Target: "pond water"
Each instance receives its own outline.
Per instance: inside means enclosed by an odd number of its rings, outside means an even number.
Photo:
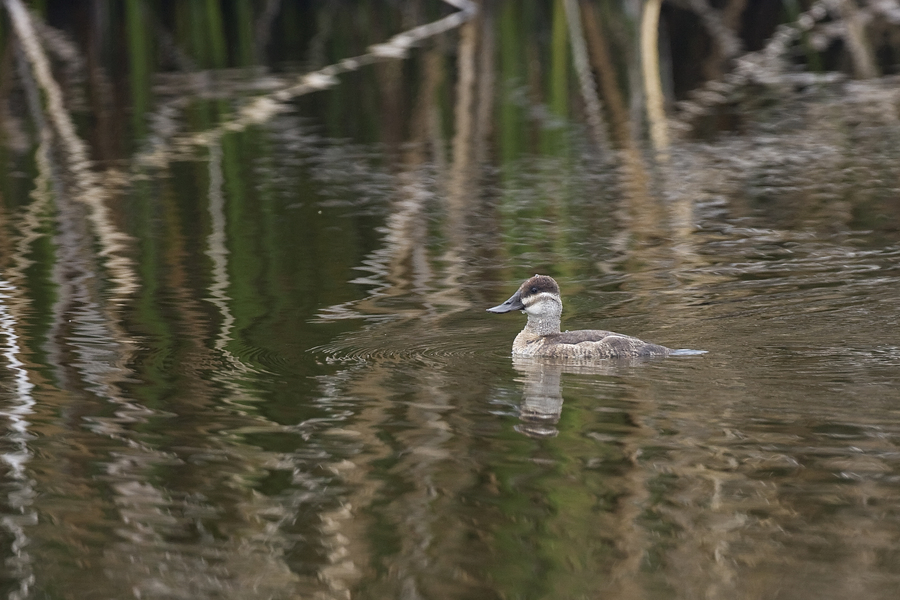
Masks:
[[[528,31],[501,31],[509,2],[402,55],[344,71],[332,82],[295,79],[448,12],[426,2],[420,13],[393,7],[372,24],[370,9],[310,7],[300,39],[279,30],[255,68],[229,63],[196,70],[138,69],[135,30],[127,66],[113,49],[85,48],[71,30],[69,43],[98,65],[55,72],[70,107],[61,113],[31,51],[7,50],[0,185],[0,593],[9,598],[894,598],[900,583],[900,91],[896,79],[786,78],[733,104],[711,134],[674,136],[664,158],[645,147],[613,150],[591,141],[590,120],[533,96],[526,81],[488,67],[495,46],[527,37]],[[563,329],[603,328],[706,354],[579,364],[511,358],[510,346],[526,317],[486,313],[535,272],[554,276],[563,290]],[[540,38],[534,60],[549,61],[553,40]]]

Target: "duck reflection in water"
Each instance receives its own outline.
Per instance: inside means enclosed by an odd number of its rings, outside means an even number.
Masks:
[[[514,368],[524,376],[523,401],[520,410],[521,423],[514,428],[518,431],[531,437],[555,437],[558,433],[556,426],[561,416],[563,403],[561,384],[562,365],[539,359],[513,357]]]
[[[542,357],[572,359],[579,361],[591,361],[599,359],[698,354],[705,351],[685,350],[673,350],[660,345],[645,342],[637,338],[608,331],[592,330],[560,331],[562,304],[559,287],[556,281],[549,276],[535,275],[523,283],[515,293],[506,302],[486,310],[493,313],[504,313],[516,310],[522,310],[528,318],[525,328],[517,335],[513,343],[512,352],[515,357]]]
[[[652,357],[642,357],[607,360],[592,364],[576,363],[562,359],[513,356],[513,367],[523,376],[520,380],[523,384],[523,399],[519,413],[521,422],[515,429],[526,436],[539,438],[554,437],[559,433],[556,427],[562,413],[563,401],[561,382],[561,373],[574,374],[586,374],[610,376],[620,374],[623,367],[632,367],[652,359]]]

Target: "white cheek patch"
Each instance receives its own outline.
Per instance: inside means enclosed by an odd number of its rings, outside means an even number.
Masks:
[[[534,296],[527,298],[524,312],[528,314],[539,314],[547,312],[547,308],[541,306],[545,303],[550,303],[551,305],[560,301],[554,297],[554,295],[548,292],[542,292]]]

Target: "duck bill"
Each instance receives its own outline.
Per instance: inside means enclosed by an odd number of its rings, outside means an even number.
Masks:
[[[488,312],[497,313],[505,313],[517,310],[524,310],[525,307],[521,300],[520,293],[517,291],[516,293],[503,303],[497,306],[487,309]]]

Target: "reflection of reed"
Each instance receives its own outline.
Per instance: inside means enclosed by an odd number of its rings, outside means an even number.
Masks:
[[[296,470],[301,473],[314,468],[327,468],[348,492],[341,495],[336,506],[318,511],[320,537],[317,541],[325,551],[325,559],[317,568],[318,579],[327,589],[321,597],[348,597],[359,580],[369,571],[372,560],[368,529],[370,524],[363,511],[369,510],[377,487],[367,461],[393,454],[378,436],[390,414],[385,399],[390,397],[388,380],[394,375],[391,368],[372,367],[339,390],[341,394],[370,399],[364,408],[354,415],[352,428],[343,419],[320,430],[321,435],[365,445],[365,455],[343,458],[336,456],[324,464],[321,455],[314,466],[297,462]],[[368,255],[359,268],[367,273],[355,281],[371,286],[369,295],[361,301],[330,308],[322,313],[328,318],[382,314],[410,319],[436,317],[435,308],[453,306],[455,311],[468,305],[459,302],[458,291],[444,297],[435,280],[435,270],[428,249],[428,204],[434,197],[422,168],[423,156],[410,151],[406,156],[409,163],[406,171],[396,175],[397,198],[393,203],[383,229],[382,246]],[[210,209],[212,229],[208,243],[208,253],[213,263],[213,282],[210,288],[210,299],[223,316],[216,347],[224,350],[229,340],[230,314],[226,292],[228,285],[228,260],[220,186],[221,174],[216,170],[220,156],[215,131],[202,134],[210,144]],[[427,524],[432,500],[426,488],[418,501],[408,503],[400,528],[411,528],[404,538],[412,541],[396,567],[412,586],[428,559],[421,556],[421,540],[429,537]],[[424,60],[426,85],[417,107],[417,122],[423,127],[414,131],[434,148],[442,146],[435,138],[440,132],[434,125],[438,114],[436,86],[444,75],[436,58]],[[421,480],[427,481],[434,461],[446,458],[441,437],[449,437],[448,428],[439,417],[426,416],[426,420],[437,424],[425,429],[440,434],[422,440],[422,448],[413,452],[408,469],[421,473]],[[464,160],[471,147],[471,127],[454,136],[454,158],[452,170],[458,167],[464,175],[469,170]],[[447,237],[458,240],[462,225],[451,217],[452,210],[462,220],[466,199],[464,194],[448,201],[448,222],[456,233]],[[410,289],[423,301],[420,305],[401,310],[383,305],[384,298],[406,296]],[[323,403],[331,394],[327,391],[343,376],[339,373],[329,378],[329,384],[323,392]],[[434,383],[422,389],[432,403]],[[303,89],[295,86],[290,93],[300,93]],[[224,382],[226,389],[232,390],[231,384]]]
[[[36,215],[53,197],[57,210],[59,260],[55,267],[55,276],[58,286],[53,329],[56,333],[49,341],[61,381],[65,381],[63,351],[56,338],[69,328],[67,313],[76,309],[84,318],[71,326],[74,331],[83,327],[84,337],[73,343],[82,361],[76,361],[86,382],[97,387],[101,394],[122,403],[114,383],[124,372],[122,365],[127,361],[130,345],[113,313],[117,310],[99,296],[99,286],[93,280],[93,263],[97,260],[87,231],[89,222],[94,225],[103,256],[115,282],[113,300],[124,301],[136,287],[129,260],[113,254],[123,248],[115,241],[123,238],[108,220],[109,214],[101,199],[102,192],[89,166],[86,147],[76,134],[71,119],[62,102],[62,92],[50,73],[48,61],[35,35],[29,15],[18,0],[10,0],[7,5],[23,48],[30,71],[21,70],[26,89],[31,89],[31,80],[47,100],[47,110],[43,112],[37,92],[29,94],[29,107],[37,124],[52,124],[57,137],[51,136],[49,127],[41,127],[41,143],[37,156],[38,175],[34,206],[26,214],[26,234],[19,245],[17,273],[24,268],[24,256],[38,226],[27,215]],[[61,140],[67,164],[61,171],[51,159],[52,140]],[[74,177],[74,194],[70,195],[64,180],[66,175]],[[98,359],[104,368],[92,363]]]
[[[647,560],[648,542],[648,532],[640,525],[640,520],[646,510],[651,495],[649,487],[650,477],[646,470],[641,467],[640,459],[643,445],[652,438],[652,431],[645,423],[654,410],[646,398],[636,398],[628,415],[637,427],[637,431],[626,437],[622,443],[622,452],[630,464],[618,483],[622,490],[622,496],[618,501],[613,520],[610,524],[618,553],[618,558],[610,569],[610,582],[609,587],[613,596],[628,600],[644,598],[643,586],[639,582],[639,576]]]
[[[478,75],[476,79],[478,101],[476,103],[476,128],[477,136],[475,140],[474,157],[476,164],[481,164],[487,159],[489,151],[489,137],[493,132],[492,123],[495,116],[496,107],[495,98],[495,86],[498,78],[496,73],[497,67],[495,63],[496,41],[494,33],[495,19],[493,8],[487,5],[479,14],[479,19],[481,26],[481,32],[479,38]]]
[[[33,79],[29,77],[21,77],[39,133],[39,142],[35,152],[35,161],[37,168],[34,188],[30,194],[31,200],[16,224],[15,229],[19,237],[12,251],[7,253],[10,261],[5,267],[6,276],[13,285],[22,285],[25,281],[25,270],[32,262],[28,256],[33,243],[42,236],[42,215],[49,211],[52,204],[54,180],[51,176],[52,172],[50,153],[52,149],[53,135],[39,108],[40,103]],[[20,71],[25,72],[25,64],[19,64]],[[27,300],[22,298],[21,305],[27,304]]]
[[[22,350],[16,330],[18,324],[10,309],[9,304],[14,287],[0,278],[0,334],[4,339],[4,343],[0,344],[0,353],[6,361],[5,367],[14,373],[14,386],[10,404],[0,407],[0,414],[7,423],[0,458],[8,468],[3,480],[8,502],[17,514],[5,516],[0,522],[12,541],[6,565],[11,579],[17,582],[19,588],[9,594],[9,598],[29,598],[29,588],[34,584],[33,563],[28,547],[31,537],[27,532],[27,528],[37,523],[37,513],[31,506],[35,493],[33,481],[25,469],[32,458],[32,451],[28,443],[33,437],[27,415],[32,414],[35,401],[32,392],[34,387],[22,358]]]
[[[878,76],[878,72],[864,28],[864,24],[855,0],[836,0],[837,5],[837,11],[843,19],[845,28],[845,35],[856,74],[861,79],[873,78]]]
[[[255,50],[257,56],[262,56],[269,43],[272,30],[272,25],[278,15],[281,4],[281,0],[266,0],[264,9],[256,21],[254,29]]]
[[[223,366],[212,370],[210,377],[214,385],[207,386],[199,375],[192,385],[207,388],[197,394],[204,399],[214,398],[242,416],[240,426],[231,432],[279,432],[283,430],[279,425],[259,414],[252,407],[260,399],[250,391],[250,374],[257,370],[231,352],[228,346],[233,340],[232,332],[236,320],[231,307],[229,267],[228,230],[221,139],[210,139],[208,170],[209,175],[208,206],[210,225],[205,252],[212,264],[207,300],[218,310],[220,320],[215,334],[206,330],[202,313],[193,296],[187,292],[187,277],[177,265],[168,270],[179,278],[173,283],[181,296],[179,303],[192,338],[197,340],[191,354],[197,363]],[[303,579],[289,569],[284,556],[291,543],[284,534],[283,526],[297,518],[290,501],[274,500],[260,494],[249,494],[237,506],[242,514],[241,529],[232,535],[226,554],[228,582],[221,582],[239,595],[255,595],[266,589],[277,595],[277,590],[296,589]],[[281,459],[272,454],[241,442],[226,443],[218,450],[230,457],[241,478],[249,482]],[[211,352],[201,341],[214,335],[215,340]],[[267,522],[260,522],[259,515],[267,515]]]
[[[35,582],[30,572],[31,563],[25,548],[41,537],[32,506],[38,495],[33,492],[32,477],[40,481],[40,476],[31,475],[27,468],[32,459],[30,445],[32,437],[25,416],[37,406],[32,396],[32,379],[47,384],[39,375],[31,375],[25,360],[25,349],[31,340],[13,332],[17,322],[23,322],[32,300],[12,286],[4,286],[3,295],[6,302],[2,322],[7,338],[7,366],[16,373],[16,394],[10,409],[3,411],[11,423],[13,431],[5,437],[17,447],[3,456],[11,467],[11,483],[18,488],[9,494],[10,505],[17,514],[7,515],[2,521],[14,540],[9,567],[19,582],[19,589],[9,596],[15,598],[28,598],[28,590]],[[29,257],[34,243],[41,235],[43,213],[48,212],[54,197],[61,214],[70,204],[64,196],[65,190],[59,170],[53,159],[54,137],[41,105],[37,82],[31,76],[27,54],[19,53],[19,71],[29,108],[40,135],[40,141],[35,154],[37,174],[31,202],[24,210],[15,230],[18,238],[12,245],[7,272],[12,280],[26,287],[26,268],[32,263]],[[101,392],[112,392],[104,377],[89,360],[80,361],[88,356],[84,344],[72,343],[75,358],[64,356],[59,340],[64,322],[69,320],[72,298],[71,287],[56,289],[57,297],[50,336],[47,340],[51,365],[56,368],[57,383],[66,382],[65,365],[67,361],[75,362],[85,382],[99,387]],[[66,232],[79,224],[63,223],[56,241],[64,246]],[[67,247],[61,253],[60,263],[72,256]],[[55,470],[53,486],[62,485],[62,479]],[[72,284],[83,283],[87,276],[81,272]],[[91,379],[91,373],[97,373],[98,377]]]
[[[838,423],[847,413],[846,398],[835,399],[839,412],[828,414],[833,407],[788,408],[793,404],[783,402],[781,381],[772,406],[759,406],[765,393],[753,384],[706,398],[682,398],[678,405],[670,404],[671,390],[663,379],[629,385],[628,414],[637,427],[621,440],[631,466],[611,484],[623,492],[610,521],[611,536],[619,542],[620,557],[610,572],[612,597],[640,598],[663,584],[673,598],[761,598],[782,595],[807,598],[824,597],[819,590],[798,589],[793,582],[821,583],[827,597],[887,597],[884,565],[876,558],[893,545],[897,524],[878,507],[896,505],[897,490],[883,481],[897,472],[895,432],[889,433],[880,425],[851,432],[854,441],[814,431],[822,423]],[[748,372],[722,374],[720,381],[744,382]],[[745,381],[763,381],[773,374],[756,373]],[[810,392],[804,389],[796,399],[801,405]]]
[[[621,149],[617,155],[622,192],[621,232],[615,239],[615,246],[620,254],[619,260],[633,260],[646,264],[671,260],[673,255],[679,257],[679,268],[693,264],[694,197],[686,193],[675,194],[665,207],[653,179],[654,172],[668,190],[681,189],[671,180],[683,178],[682,174],[672,172],[669,167],[669,133],[660,73],[658,39],[660,0],[644,2],[639,35],[640,51],[639,55],[651,141],[657,160],[655,172],[645,161],[638,134],[641,129],[638,112],[629,111],[618,82],[607,39],[593,4],[589,2],[582,2],[583,25],[592,63],[600,81],[600,88],[610,115],[615,140]],[[632,277],[637,291],[655,289],[658,285],[650,280],[652,271],[640,269]],[[637,278],[647,279],[638,283]]]
[[[570,41],[572,49],[574,67],[579,80],[582,97],[585,103],[588,124],[598,146],[602,149],[606,149],[609,145],[606,124],[602,112],[602,108],[588,58],[587,46],[582,26],[581,11],[577,0],[565,0],[565,8]]]
[[[482,31],[481,22],[473,20],[463,25],[460,29],[458,55],[458,75],[455,102],[455,131],[452,140],[452,160],[448,177],[447,188],[445,229],[449,243],[444,255],[446,275],[443,279],[444,292],[442,298],[445,304],[453,303],[459,308],[465,308],[468,304],[456,293],[466,274],[463,267],[466,245],[467,216],[471,214],[471,207],[477,192],[478,164],[474,161],[477,157],[476,147],[483,141],[482,133],[478,128],[480,123],[476,117],[475,106],[486,99],[477,97],[477,93],[483,89],[477,86],[478,68],[476,54]]]
[[[180,586],[179,576],[204,582],[191,590],[240,589],[246,585],[246,598],[269,585],[283,590],[296,578],[272,556],[287,544],[254,528],[234,533],[234,547],[224,554],[228,582],[222,576],[223,556],[215,556],[216,567],[202,557],[187,557],[167,540],[184,524],[184,519],[166,513],[174,502],[168,489],[154,485],[153,469],[180,461],[164,450],[138,442],[132,427],[157,413],[123,395],[122,382],[129,378],[133,347],[118,318],[122,305],[138,287],[131,263],[123,254],[126,237],[114,227],[100,178],[90,168],[87,146],[79,139],[62,100],[62,91],[50,73],[48,61],[33,31],[31,18],[17,0],[5,2],[27,60],[21,73],[27,91],[32,87],[40,93],[29,93],[29,107],[42,135],[36,157],[38,185],[22,221],[21,236],[16,242],[11,274],[22,280],[28,253],[40,229],[40,216],[53,201],[56,209],[56,253],[53,273],[55,300],[47,341],[48,362],[55,368],[56,386],[64,391],[61,413],[75,419],[65,438],[75,447],[86,428],[107,441],[111,455],[101,461],[84,451],[74,451],[66,456],[67,466],[53,470],[54,478],[49,490],[74,488],[69,472],[95,471],[106,484],[93,491],[81,489],[66,496],[66,507],[41,504],[53,526],[22,527],[30,514],[25,503],[18,507],[24,517],[3,519],[18,546],[24,549],[29,535],[67,548],[83,544],[73,530],[86,531],[110,520],[106,511],[113,510],[120,520],[118,530],[123,539],[114,552],[106,553],[87,542],[82,561],[101,561],[111,578],[103,587],[115,597],[135,592],[144,594],[164,588],[173,593]],[[200,311],[192,310],[191,294],[184,293],[186,277],[177,267],[166,272],[182,295],[179,308],[188,315],[185,321],[199,350],[193,365],[213,364],[202,342],[206,337],[198,327]],[[220,300],[228,279],[223,282],[221,252],[225,239],[213,237],[210,246],[215,268],[214,299]],[[258,523],[258,513],[276,514],[280,509],[261,496],[246,503],[245,523]],[[210,204],[214,219],[221,213],[221,178],[214,175]],[[97,397],[112,406],[83,421],[77,417]],[[236,462],[248,471],[258,470],[268,457],[253,453]],[[109,271],[112,284],[111,293],[104,290],[98,272],[101,266]],[[16,407],[6,415],[21,429],[23,407]],[[26,458],[19,452],[5,455],[23,470]],[[17,561],[28,558],[19,548],[12,549]],[[228,315],[225,311],[225,339],[216,340],[223,346],[227,341]],[[192,390],[204,400],[215,392]],[[250,555],[247,551],[247,539],[257,540]],[[90,510],[77,512],[68,506],[91,506]],[[153,561],[153,568],[145,570],[141,560]],[[21,359],[11,364],[25,373]],[[102,447],[104,442],[93,441],[85,446]],[[24,582],[28,572],[16,565]],[[262,588],[254,579],[265,573]],[[223,227],[215,227],[213,235],[222,235]],[[220,167],[218,161],[211,161],[211,170]],[[23,503],[35,495],[22,494]]]
[[[455,130],[451,144],[451,161],[441,179],[446,182],[444,226],[448,246],[441,258],[443,273],[439,276],[428,248],[428,203],[435,198],[424,169],[425,156],[420,149],[428,147],[433,149],[437,166],[444,165],[442,146],[436,121],[439,111],[438,84],[444,76],[437,56],[428,55],[424,63],[422,92],[417,100],[413,117],[414,150],[405,154],[406,171],[396,176],[397,199],[392,205],[384,226],[382,246],[369,254],[358,269],[369,273],[352,282],[372,286],[365,299],[323,309],[320,314],[323,319],[358,318],[370,315],[386,314],[406,318],[443,318],[468,307],[468,302],[460,297],[459,283],[464,274],[462,269],[467,243],[467,218],[476,195],[476,158],[486,134],[487,119],[482,117],[483,104],[490,104],[490,91],[478,85],[479,63],[476,59],[481,29],[478,22],[468,22],[461,28],[455,105]],[[420,306],[399,311],[396,307],[386,308],[380,305],[381,298],[408,294],[410,287],[421,300]],[[488,98],[478,97],[479,92],[489,92]]]
[[[330,429],[325,422],[320,430],[323,437],[342,441],[344,460],[337,455],[327,468],[340,480],[338,505],[333,509],[320,512],[322,539],[327,552],[327,561],[319,570],[319,576],[335,598],[350,594],[364,577],[368,594],[374,597],[429,596],[448,585],[446,575],[454,569],[468,542],[453,528],[447,529],[442,505],[472,484],[454,458],[467,452],[451,419],[459,407],[454,404],[456,382],[439,370],[425,372],[388,361],[355,366],[324,378],[321,403],[338,405],[350,402],[356,408],[351,422],[341,419]],[[385,556],[386,548],[374,546],[372,531],[386,528],[399,545]],[[404,385],[398,378],[399,373],[417,378]],[[388,571],[379,577],[372,569]],[[404,492],[397,497],[397,481]]]
[[[212,262],[211,279],[208,299],[218,310],[223,320],[219,326],[214,347],[219,358],[225,359],[230,367],[228,374],[229,380],[238,374],[244,375],[252,370],[246,364],[231,353],[227,346],[232,339],[232,329],[236,320],[230,309],[228,290],[230,282],[228,272],[228,255],[225,208],[225,200],[222,188],[224,181],[222,170],[222,150],[219,139],[209,145],[209,179],[208,210],[210,218],[210,232],[208,236],[206,253]],[[237,397],[244,396],[239,385],[230,380],[226,386]]]
[[[624,194],[623,203],[626,207],[623,216],[636,240],[642,243],[661,238],[662,214],[661,208],[651,192],[650,177],[635,134],[640,129],[631,123],[625,100],[618,84],[615,67],[611,58],[607,40],[591,2],[582,2],[581,7],[582,23],[592,65],[598,74],[601,90],[610,115],[615,142],[622,150],[616,155]]]
[[[342,500],[341,509],[321,514],[330,563],[319,572],[334,594],[348,594],[372,560],[361,509],[371,510],[374,492],[369,462],[382,457],[401,456],[395,468],[414,487],[385,515],[402,542],[397,555],[391,559],[391,575],[385,597],[430,595],[435,585],[421,574],[444,568],[444,560],[453,561],[464,541],[442,529],[437,488],[444,487],[444,495],[463,488],[468,482],[457,478],[452,482],[440,479],[441,467],[454,455],[449,446],[454,438],[448,415],[454,409],[449,391],[455,386],[440,370],[424,373],[423,379],[412,384],[410,400],[403,402],[404,418],[414,425],[394,436],[390,447],[380,438],[386,422],[393,420],[395,365],[377,362],[357,371],[343,395],[366,398],[365,407],[354,417],[353,436],[366,443],[365,463],[358,458],[337,462],[332,466],[355,491]],[[487,62],[477,60],[479,47],[484,49],[481,22],[471,21],[462,26],[459,37],[457,82],[454,107],[455,131],[451,141],[450,164],[440,174],[446,183],[444,226],[447,248],[440,258],[441,268],[436,268],[428,249],[428,215],[426,203],[433,197],[425,179],[423,148],[433,148],[438,166],[444,164],[436,119],[439,112],[438,82],[444,77],[438,56],[426,56],[424,81],[413,118],[414,151],[406,153],[406,171],[397,176],[400,199],[394,202],[384,228],[383,246],[364,259],[363,267],[370,275],[355,281],[374,286],[365,299],[351,304],[356,315],[385,313],[422,321],[441,319],[470,306],[460,293],[467,246],[467,218],[477,194],[477,158],[486,133],[490,89],[477,84]],[[401,310],[379,306],[384,297],[409,295],[410,287],[418,302],[412,307]],[[330,308],[331,315],[346,315],[350,305]]]
[[[138,285],[131,261],[124,256],[125,242],[129,239],[115,225],[105,201],[106,194],[100,182],[91,169],[88,149],[76,132],[71,118],[64,104],[62,91],[53,77],[48,60],[39,41],[29,14],[19,0],[6,0],[6,6],[18,39],[46,103],[46,114],[61,144],[67,162],[66,166],[67,174],[74,179],[75,187],[74,198],[89,208],[89,219],[94,228],[105,264],[114,283],[112,306],[128,301]]]
[[[160,167],[179,156],[184,151],[190,152],[198,148],[208,146],[210,142],[226,133],[241,131],[248,127],[266,122],[286,109],[287,103],[300,96],[332,87],[338,82],[336,77],[374,63],[405,58],[409,50],[421,41],[458,27],[470,20],[477,12],[477,5],[469,0],[443,0],[460,10],[433,22],[410,29],[394,36],[384,43],[372,45],[366,54],[345,59],[304,75],[296,83],[282,87],[266,95],[257,97],[239,109],[236,116],[207,131],[186,135],[178,139],[156,138],[154,145],[135,159],[135,165]]]
[[[876,77],[878,72],[863,22],[874,22],[885,18],[892,19],[890,3],[873,3],[860,8],[854,0],[820,0],[813,3],[791,23],[779,25],[762,50],[735,56],[735,68],[722,77],[708,81],[699,89],[692,91],[690,99],[680,103],[677,117],[672,124],[674,130],[683,135],[690,133],[698,120],[711,114],[718,108],[732,102],[736,93],[746,86],[755,84],[780,85],[794,80],[807,84],[817,81],[828,82],[839,76],[834,73],[791,73],[787,68],[787,56],[793,42],[805,36],[814,34],[819,28],[817,46],[823,49],[833,37],[843,38],[856,76],[862,79]],[[830,16],[837,17],[837,23],[820,24]]]
[[[708,62],[718,63],[738,55],[742,49],[742,43],[737,34],[740,26],[739,16],[745,9],[747,0],[730,0],[720,11],[712,7],[708,0],[686,0],[686,4],[699,18],[703,24],[706,31],[715,42],[719,57],[712,57]]]
[[[661,5],[661,0],[649,0],[644,3],[640,30],[642,70],[644,82],[644,88],[647,99],[647,114],[650,125],[651,140],[657,153],[665,160],[669,144],[668,137],[668,131],[664,106],[665,102],[660,77],[660,73],[658,40],[659,16]]]

